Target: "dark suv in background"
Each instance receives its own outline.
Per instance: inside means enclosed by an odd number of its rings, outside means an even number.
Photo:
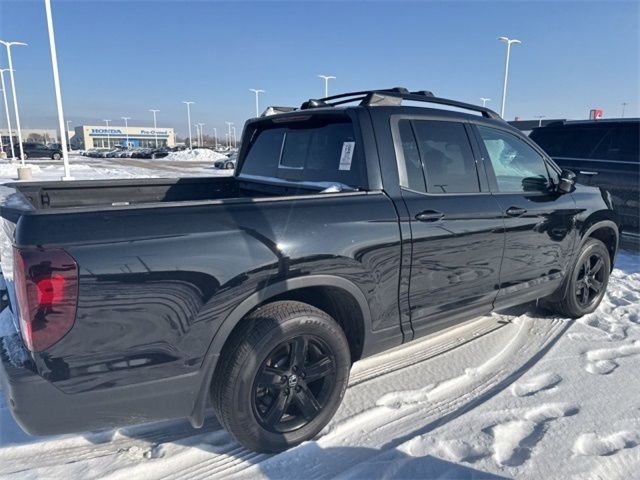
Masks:
[[[22,145],[25,158],[50,158],[54,160],[59,160],[62,156],[62,150],[60,144],[54,144],[46,145],[41,143],[31,142],[24,142]],[[19,145],[16,148],[16,155],[19,155]]]
[[[619,213],[624,232],[639,234],[640,208],[640,118],[578,121],[558,121],[533,130],[530,137],[548,153],[562,168],[571,169],[577,174],[580,183],[602,187],[612,194],[614,206]]]

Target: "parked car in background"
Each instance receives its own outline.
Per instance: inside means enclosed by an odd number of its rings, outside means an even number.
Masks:
[[[237,160],[237,153],[235,153],[225,158],[217,160],[214,163],[214,167],[218,169],[230,169],[230,170],[235,168]]]
[[[55,160],[62,158],[62,150],[59,144],[46,145],[41,143],[31,142],[23,142],[23,148],[25,159],[30,158],[49,158]],[[20,154],[18,145],[15,149],[17,157]]]
[[[564,121],[552,123],[540,128],[535,128],[529,136],[550,155],[561,167],[573,170],[578,176],[578,182],[588,185],[596,185],[604,188],[611,193],[614,205],[621,218],[623,230],[639,234],[640,210],[640,119],[609,119],[578,121]]]
[[[489,109],[399,88],[346,94],[303,103],[299,111],[248,120],[234,175],[193,178],[14,183],[4,185],[0,235],[3,265],[14,265],[7,281],[11,309],[19,319],[9,324],[15,362],[0,350],[0,379],[7,406],[24,429],[34,434],[55,434],[187,416],[194,427],[202,427],[209,404],[223,426],[247,448],[274,453],[313,438],[327,425],[343,399],[353,362],[489,312],[540,299],[555,312],[574,318],[593,312],[603,299],[618,247],[617,217],[606,193],[599,188],[574,184],[574,174],[557,166],[537,145]],[[460,108],[474,113],[401,105],[403,100]]]

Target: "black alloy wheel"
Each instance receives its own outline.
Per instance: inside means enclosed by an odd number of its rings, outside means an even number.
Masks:
[[[582,308],[589,308],[594,301],[598,298],[604,287],[606,275],[605,268],[605,262],[600,252],[593,252],[580,264],[576,283],[576,289],[575,293],[577,301]]]
[[[603,242],[594,238],[588,238],[582,247],[572,268],[568,273],[565,279],[565,283],[561,288],[564,296],[558,300],[542,301],[554,312],[573,318],[578,318],[596,310],[605,295],[610,274],[612,261],[610,252]]]
[[[291,432],[305,426],[318,415],[326,403],[334,388],[335,380],[335,357],[329,346],[320,338],[312,335],[300,335],[278,345],[263,362],[256,376],[254,383],[253,409],[259,423],[267,430],[277,433]]]

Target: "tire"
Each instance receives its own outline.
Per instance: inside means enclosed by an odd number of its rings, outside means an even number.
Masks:
[[[585,242],[567,281],[565,298],[560,302],[548,304],[549,308],[555,312],[573,318],[578,318],[596,310],[605,294],[611,270],[611,261],[609,252],[604,243],[597,239],[591,238]]]
[[[326,313],[307,304],[293,301],[278,301],[259,308],[244,319],[241,327],[233,333],[222,352],[212,384],[211,395],[215,413],[222,426],[244,446],[258,452],[279,452],[312,438],[319,433],[334,415],[342,400],[347,386],[351,362],[349,346],[341,327]],[[302,355],[294,354],[303,351]]]
[[[60,160],[61,156],[59,153],[55,153],[52,155],[52,159],[55,160]]]
[[[229,163],[225,164],[225,169],[234,169],[235,167],[235,165],[231,162],[227,162]]]

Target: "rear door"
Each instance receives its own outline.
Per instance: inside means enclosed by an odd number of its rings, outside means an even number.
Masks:
[[[557,288],[570,264],[576,236],[575,217],[578,213],[572,194],[557,194],[553,187],[558,182],[558,173],[553,165],[546,160],[542,153],[525,139],[507,129],[478,125],[473,127],[478,136],[490,184],[503,215],[506,233],[505,250],[500,279],[500,292],[496,301],[496,307],[532,300],[551,292]]]
[[[483,167],[476,160],[468,126],[459,121],[446,121],[419,116],[393,116],[392,125],[403,201],[408,211],[412,240],[409,300],[412,327],[418,336],[439,325],[462,316],[468,316],[489,312],[498,290],[500,265],[504,246],[503,222],[498,204],[490,193]]]

